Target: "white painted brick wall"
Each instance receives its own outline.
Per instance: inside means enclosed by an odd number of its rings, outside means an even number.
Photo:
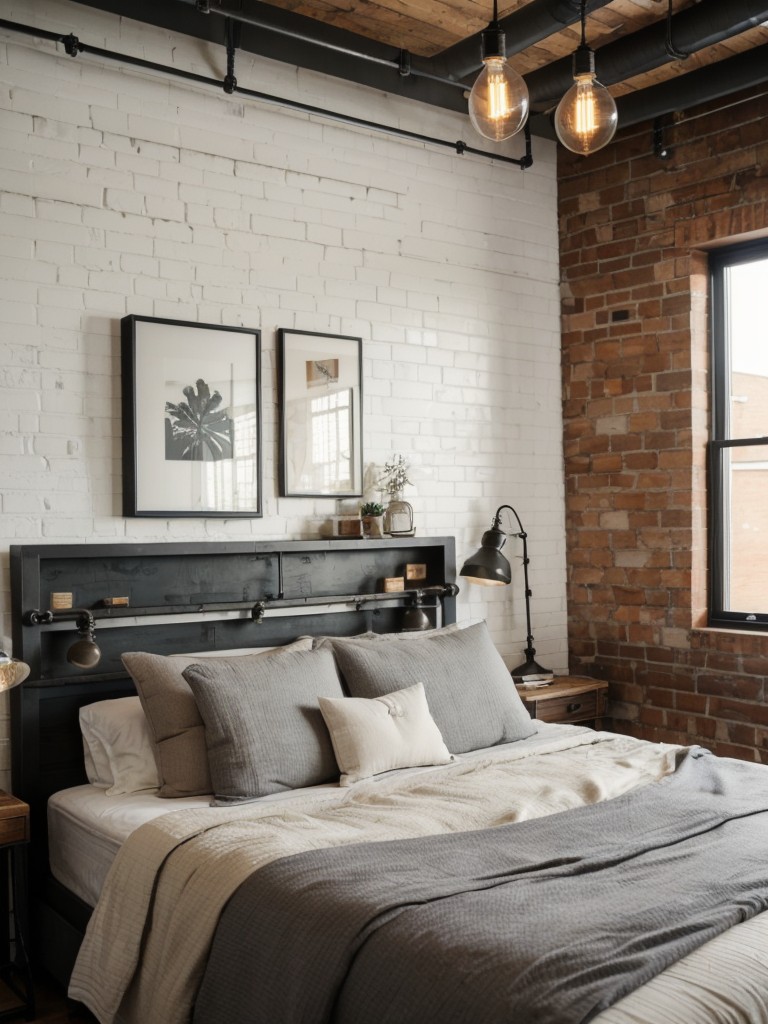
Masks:
[[[419,534],[454,534],[459,562],[476,547],[498,504],[513,503],[529,531],[534,630],[539,659],[559,671],[567,669],[555,159],[553,145],[534,139],[534,167],[526,170],[351,127],[83,56],[70,59],[59,46],[6,30],[0,34],[0,534],[2,634],[10,636],[8,546],[13,543],[313,537],[337,505],[327,500],[278,498],[274,333],[280,327],[358,335],[364,339],[365,458],[380,465],[396,450],[411,458],[416,486],[410,494]],[[264,518],[249,520],[124,520],[121,515],[119,320],[129,313],[262,328]],[[236,65],[239,84],[434,136],[479,145],[465,117],[243,54]],[[2,18],[80,37],[82,41],[208,74],[212,61],[224,70],[223,50],[60,0],[0,0]],[[461,618],[485,617],[508,664],[519,662],[526,633],[518,541],[507,544],[518,574],[513,586],[499,591],[464,586],[459,600]],[[0,720],[0,759],[8,746]]]

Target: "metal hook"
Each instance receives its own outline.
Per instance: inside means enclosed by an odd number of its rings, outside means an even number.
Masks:
[[[678,50],[674,45],[672,39],[672,0],[668,0],[667,25],[667,31],[665,45],[665,51],[671,57],[676,60],[686,60],[691,54]]]

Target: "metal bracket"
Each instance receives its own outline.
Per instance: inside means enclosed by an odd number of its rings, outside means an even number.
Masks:
[[[524,135],[526,147],[525,154],[520,160],[520,168],[523,170],[529,168],[533,165],[532,144],[531,131],[529,122],[527,119],[524,128]]]
[[[72,57],[77,57],[79,53],[83,51],[85,47],[80,41],[78,37],[71,33],[68,36],[62,37],[62,41],[67,54]]]
[[[411,73],[411,54],[406,50],[402,48],[399,52],[398,63],[398,72],[401,77],[408,77]]]
[[[223,89],[228,94],[233,94],[237,87],[237,80],[234,73],[235,67],[235,52],[239,45],[241,32],[241,23],[235,22],[230,18],[226,18],[225,23],[227,66],[227,70],[226,75],[223,81]]]
[[[690,55],[690,53],[679,50],[675,47],[672,38],[672,0],[668,0],[667,23],[667,29],[665,45],[665,51],[670,57],[676,60],[686,60]]]

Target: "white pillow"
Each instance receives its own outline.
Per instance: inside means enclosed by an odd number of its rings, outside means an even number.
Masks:
[[[375,698],[318,698],[320,709],[330,734],[338,766],[341,772],[340,785],[345,786],[392,769],[447,763],[453,760],[429,711],[423,685],[419,682],[412,686]]]
[[[79,717],[83,739],[86,774],[91,784],[105,789],[107,795],[119,795],[158,789],[160,783],[149,734],[148,724],[138,696],[100,701],[80,708]]]

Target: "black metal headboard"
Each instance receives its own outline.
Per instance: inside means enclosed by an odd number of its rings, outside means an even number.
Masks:
[[[439,603],[435,592],[455,578],[455,552],[453,538],[388,538],[378,540],[15,546],[11,548],[13,654],[31,666],[30,678],[11,693],[13,792],[36,809],[53,791],[85,781],[77,712],[82,704],[135,692],[119,658],[122,652],[139,650],[162,654],[280,645],[306,634],[349,635],[367,630],[391,632],[401,629],[403,609],[423,589],[420,602],[435,622],[437,604],[442,603],[442,622],[455,622],[454,588],[448,587]],[[67,662],[67,652],[78,635],[76,610],[85,611],[92,620],[101,657],[95,668],[81,669]],[[384,579],[403,577],[407,592],[383,594]],[[405,579],[407,565],[424,567],[413,579]],[[55,610],[60,603],[71,605],[71,610]]]

